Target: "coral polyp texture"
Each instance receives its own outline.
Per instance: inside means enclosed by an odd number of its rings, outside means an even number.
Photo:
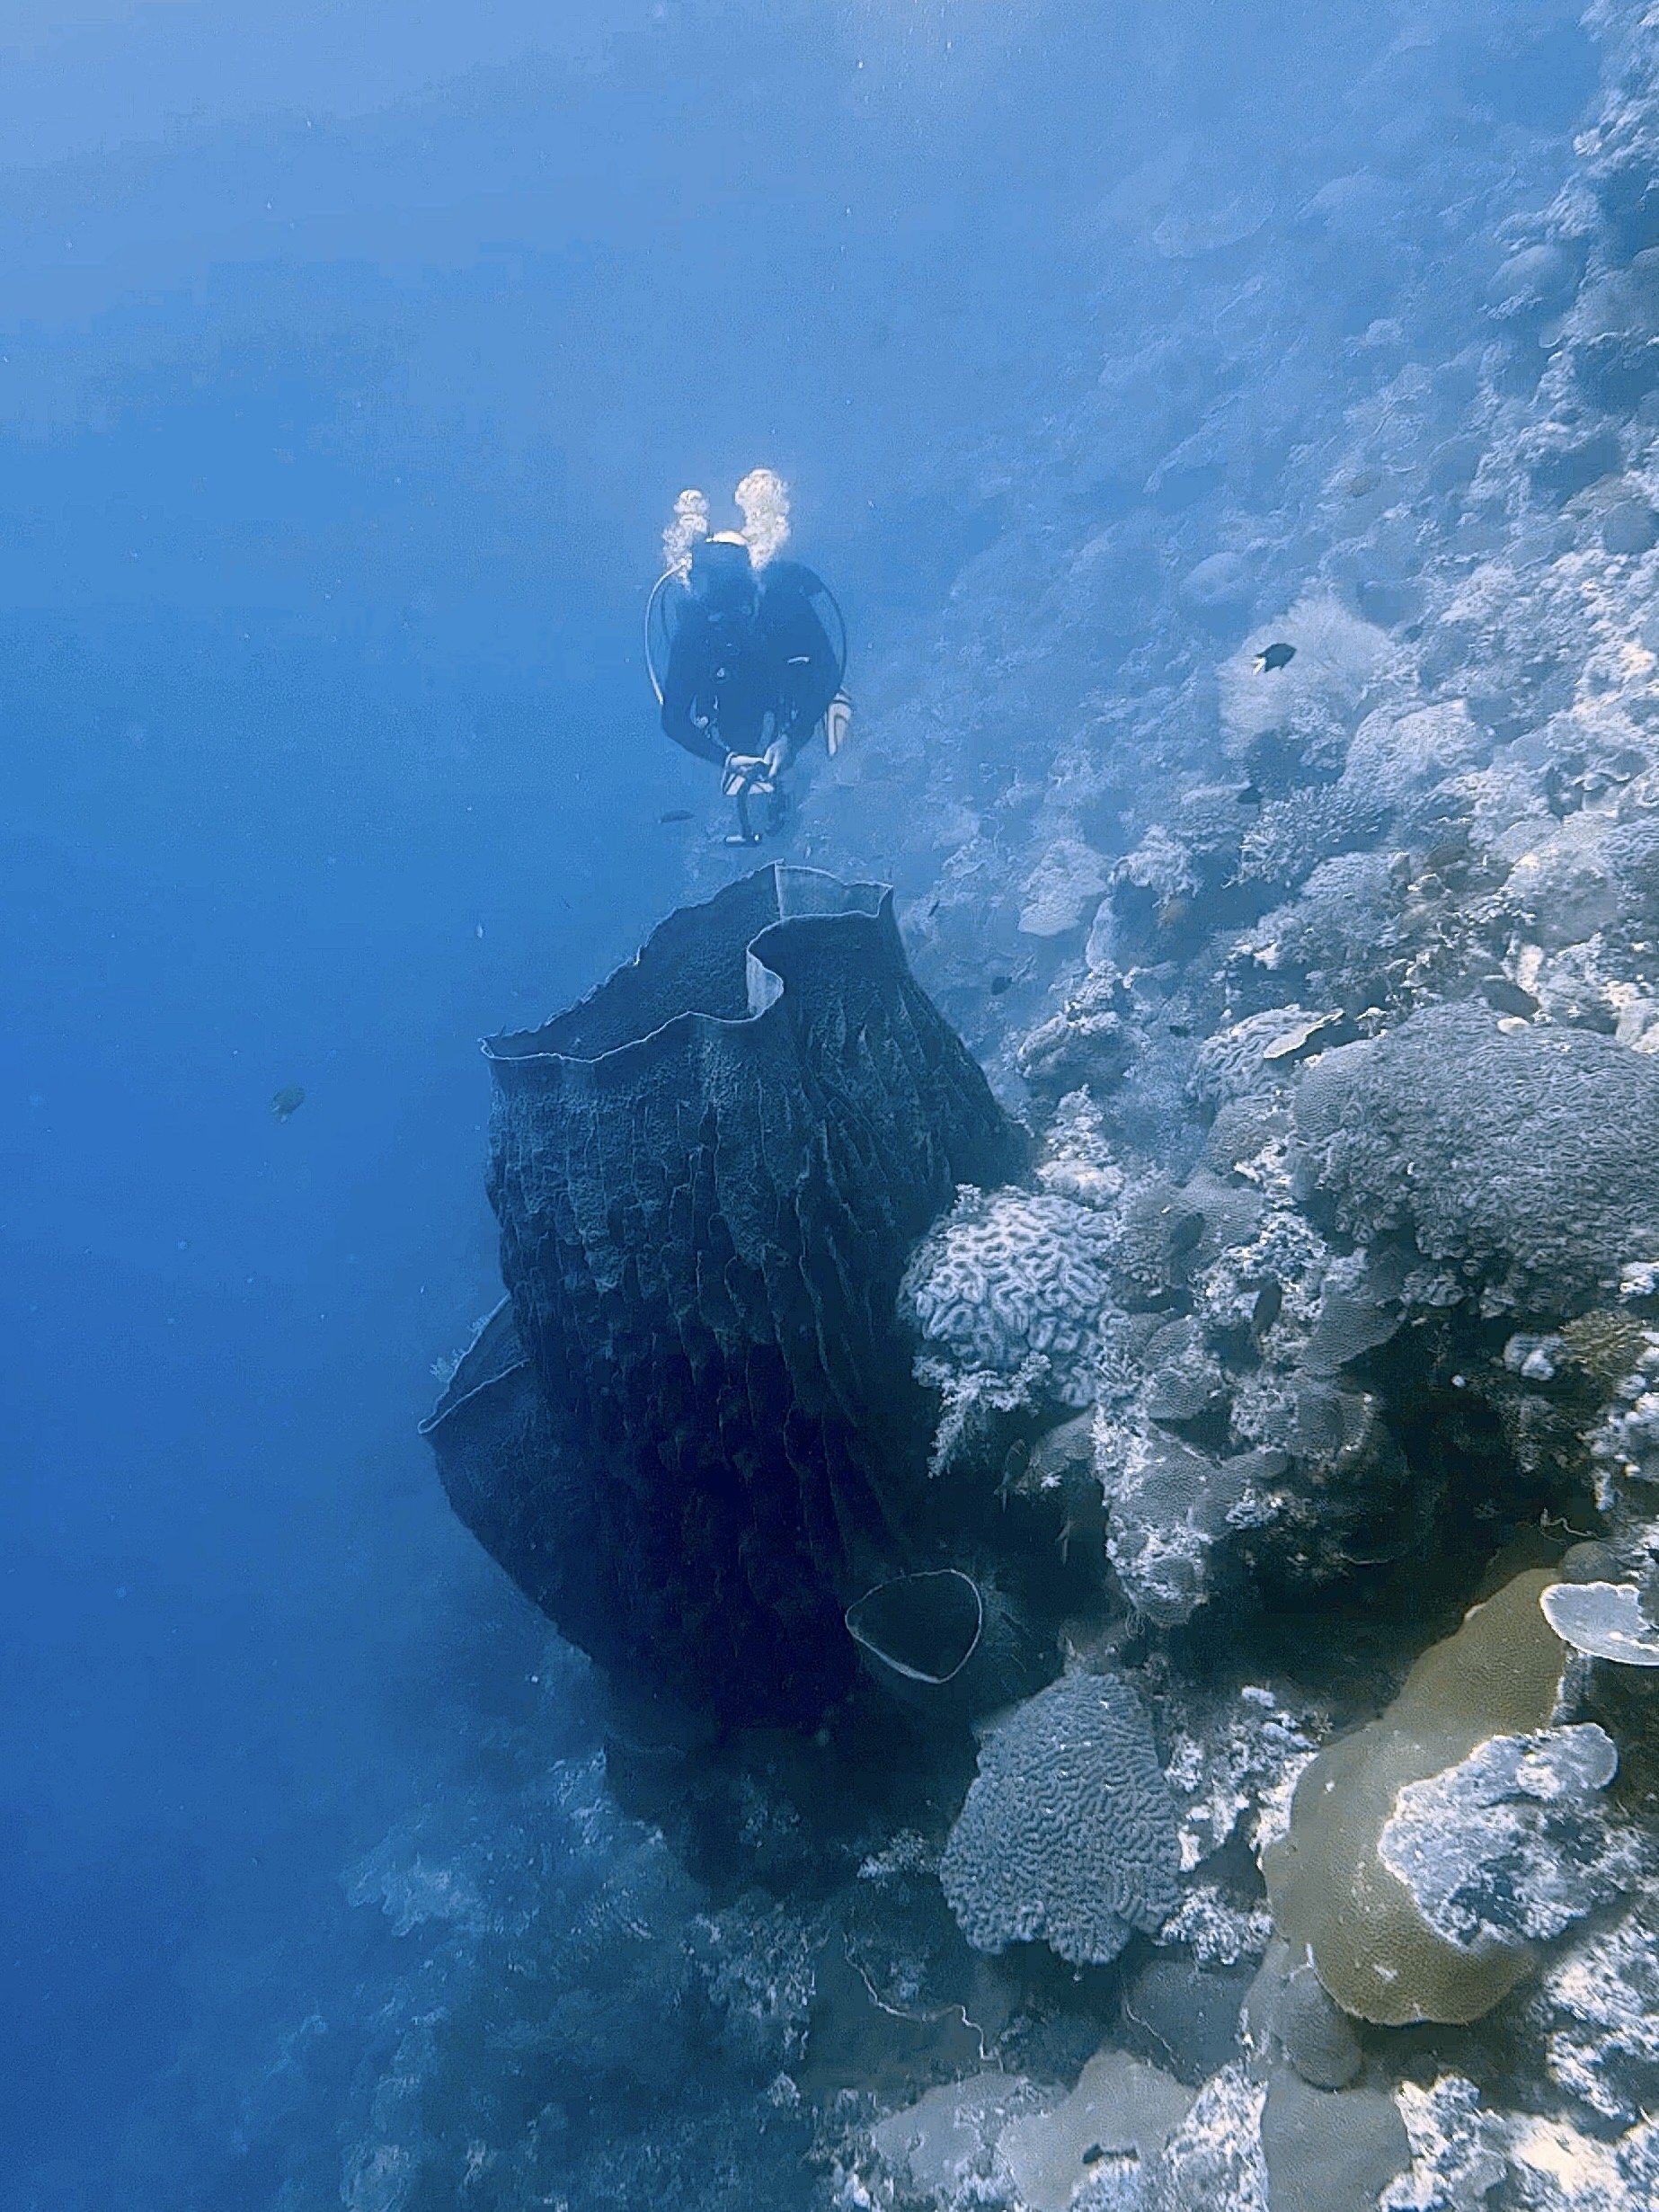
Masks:
[[[1507,1304],[1546,1307],[1616,1286],[1624,1264],[1659,1253],[1659,1187],[1652,1170],[1659,1150],[1659,1063],[1596,1033],[1568,1029],[1504,1029],[1486,1008],[1461,1004],[1425,1009],[1378,1042],[1353,1044],[1328,1055],[1306,1077],[1297,1094],[1296,1127],[1308,1187],[1331,1204],[1343,1230],[1369,1242],[1393,1230],[1410,1234],[1424,1257],[1443,1261]]]
[[[468,1523],[563,1630],[608,1666],[732,1717],[810,1719],[849,1685],[855,1657],[841,1611],[920,1544],[926,1409],[893,1310],[900,1276],[916,1242],[965,1181],[1000,1182],[1023,1159],[1023,1144],[972,1061],[909,973],[886,892],[778,865],[666,921],[638,956],[569,1014],[486,1047],[495,1084],[490,1181],[513,1319],[540,1393],[548,1447],[539,1482],[514,1458],[509,1481],[457,1467],[456,1422],[479,1426],[492,1399],[452,1409],[433,1431]]]
[[[1178,1855],[1173,1803],[1159,1768],[1146,1710],[1137,1692],[1122,1679],[1079,1674],[1064,1678],[1014,1710],[988,1734],[980,1746],[978,1772],[940,1861],[940,1878],[959,1925],[974,1949],[995,1952],[1012,1943],[1042,1941],[1072,1964],[1101,1964],[1116,1957],[1136,1930],[1152,1932],[1179,1902]]]

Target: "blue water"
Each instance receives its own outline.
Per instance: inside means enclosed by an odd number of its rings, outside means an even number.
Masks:
[[[4,1700],[0,1701],[0,1967],[8,2028],[0,2082],[0,2203],[31,2208],[274,2203],[278,2171],[173,2134],[171,2184],[154,2144],[215,2108],[198,2079],[211,2051],[233,2072],[340,1996],[342,1878],[395,1826],[475,1781],[491,1728],[546,1711],[543,1628],[449,1517],[413,1426],[493,1288],[478,1035],[538,1019],[591,986],[683,893],[708,799],[702,774],[661,742],[637,657],[638,625],[673,493],[767,463],[794,485],[798,549],[838,582],[865,666],[925,637],[963,561],[996,534],[998,510],[970,465],[977,443],[1093,377],[1111,269],[1092,209],[1177,130],[1214,135],[1221,198],[1327,111],[1380,34],[1361,9],[1228,4],[1098,6],[965,0],[10,0],[0,113],[0,676],[6,999],[0,1065],[0,1319],[5,1344]],[[288,2122],[327,2171],[343,2107],[314,2083]],[[1106,518],[1115,497],[1108,452],[1082,467]],[[286,1124],[267,1105],[288,1084],[306,1098]]]

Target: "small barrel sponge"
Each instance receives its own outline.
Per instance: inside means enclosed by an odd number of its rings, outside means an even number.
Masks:
[[[1409,1228],[1424,1254],[1482,1275],[1510,1302],[1558,1309],[1619,1279],[1623,1264],[1659,1254],[1659,1186],[1652,1168],[1659,1150],[1659,1062],[1592,1032],[1548,1028],[1506,1034],[1486,1008],[1462,1002],[1422,1010],[1384,1038],[1333,1050],[1304,1078],[1295,1106],[1300,1186],[1333,1203],[1340,1226],[1365,1243],[1391,1230]]]
[[[1108,1265],[1115,1239],[1110,1218],[1064,1197],[1002,1187],[989,1192],[963,1191],[952,1213],[923,1242],[907,1272],[900,1301],[930,1352],[963,1371],[1015,1375],[1034,1354],[1046,1362],[1051,1390],[1065,1403],[1083,1407],[1097,1397],[1121,1314],[1112,1297]]]
[[[952,1910],[971,1946],[992,1953],[1016,1941],[1042,1940],[1070,1964],[1102,1964],[1118,1956],[1134,1930],[1152,1932],[1177,1903],[1179,1855],[1174,1806],[1158,1764],[1146,1710],[1133,1688],[1116,1677],[1078,1675],[1065,1678],[1019,1707],[987,1736],[980,1747],[978,1773],[942,1856],[940,1877]]]
[[[1470,1611],[1459,1630],[1419,1657],[1395,1702],[1380,1718],[1323,1751],[1304,1772],[1296,1789],[1289,1833],[1268,1850],[1263,1865],[1276,1929],[1291,1944],[1308,1946],[1321,1982],[1346,2012],[1361,2019],[1391,2026],[1423,2021],[1462,2024],[1478,2018],[1506,1994],[1527,1970],[1533,1954],[1525,1942],[1486,1939],[1467,1949],[1433,1931],[1408,1886],[1381,1856],[1382,1837],[1406,1790],[1459,1766],[1492,1737],[1529,1735],[1551,1724],[1567,1654],[1539,1608],[1539,1593],[1553,1580],[1548,1572],[1530,1570]]]

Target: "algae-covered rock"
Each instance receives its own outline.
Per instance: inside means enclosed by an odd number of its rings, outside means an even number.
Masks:
[[[1550,1626],[1573,1648],[1590,1657],[1621,1665],[1648,1668],[1659,1667],[1659,1630],[1643,1612],[1637,1586],[1593,1580],[1550,1585],[1541,1595],[1540,1603]]]
[[[1271,2212],[1373,2212],[1382,2190],[1411,2163],[1411,2145],[1393,2096],[1381,2088],[1358,2087],[1329,2091],[1310,2086],[1287,2068],[1274,2073],[1261,2117],[1261,2139]]]
[[[1534,1954],[1527,1943],[1486,1936],[1466,1948],[1433,1932],[1405,1880],[1384,1862],[1379,1846],[1406,1789],[1458,1766],[1490,1738],[1544,1729],[1554,1715],[1566,1653],[1539,1610],[1539,1595],[1553,1578],[1546,1572],[1530,1570],[1470,1611],[1458,1631],[1421,1656],[1394,1703],[1378,1719],[1326,1748],[1305,1771],[1296,1790],[1289,1834],[1268,1851],[1263,1864],[1277,1930],[1291,1943],[1308,1945],[1321,1981],[1346,2011],[1361,2019],[1394,2025],[1422,2020],[1467,2023],[1491,2009],[1524,1974]]]
[[[1193,2092],[1159,2068],[1108,2046],[1099,2050],[1085,2067],[1072,2093],[1051,2111],[1016,2119],[1003,2132],[998,2149],[1026,2212],[1068,2212],[1079,2188],[1100,2180],[1113,2167],[1124,2170],[1112,2178],[1129,2183],[1149,2170],[1193,2103]]]
[[[1602,1817],[1599,1795],[1618,1769],[1617,1749],[1599,1725],[1587,1723],[1487,1739],[1458,1765],[1425,1781],[1406,1784],[1380,1840],[1379,1853],[1384,1864],[1407,1885],[1421,1914],[1436,1933],[1467,1952],[1491,1941],[1547,1941],[1617,1893],[1622,1843]]]

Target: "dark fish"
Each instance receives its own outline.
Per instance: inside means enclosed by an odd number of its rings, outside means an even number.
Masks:
[[[993,996],[999,996],[1007,991],[1011,986],[1013,979],[1007,974],[997,974],[990,978],[989,989]]]
[[[694,819],[693,811],[688,809],[672,809],[661,813],[658,818],[661,824],[676,824],[687,822]]]
[[[1284,642],[1274,642],[1256,655],[1255,665],[1259,672],[1274,672],[1286,667],[1294,658],[1297,649],[1293,644]]]
[[[1254,1332],[1259,1336],[1265,1333],[1278,1319],[1283,1304],[1283,1286],[1278,1280],[1269,1280],[1257,1293],[1252,1310],[1251,1325]]]
[[[1238,803],[1248,806],[1260,806],[1263,803],[1263,795],[1259,788],[1253,784],[1245,786],[1237,795]]]
[[[1202,1239],[1205,1229],[1205,1218],[1202,1212],[1195,1211],[1187,1213],[1172,1225],[1168,1243],[1171,1255],[1179,1257],[1193,1250]]]
[[[1500,1015],[1531,1019],[1539,1012],[1539,1001],[1504,975],[1494,975],[1484,979],[1479,988],[1486,1004]]]
[[[289,1085],[278,1089],[270,1100],[270,1111],[279,1123],[286,1123],[306,1101],[306,1092],[298,1085]]]

